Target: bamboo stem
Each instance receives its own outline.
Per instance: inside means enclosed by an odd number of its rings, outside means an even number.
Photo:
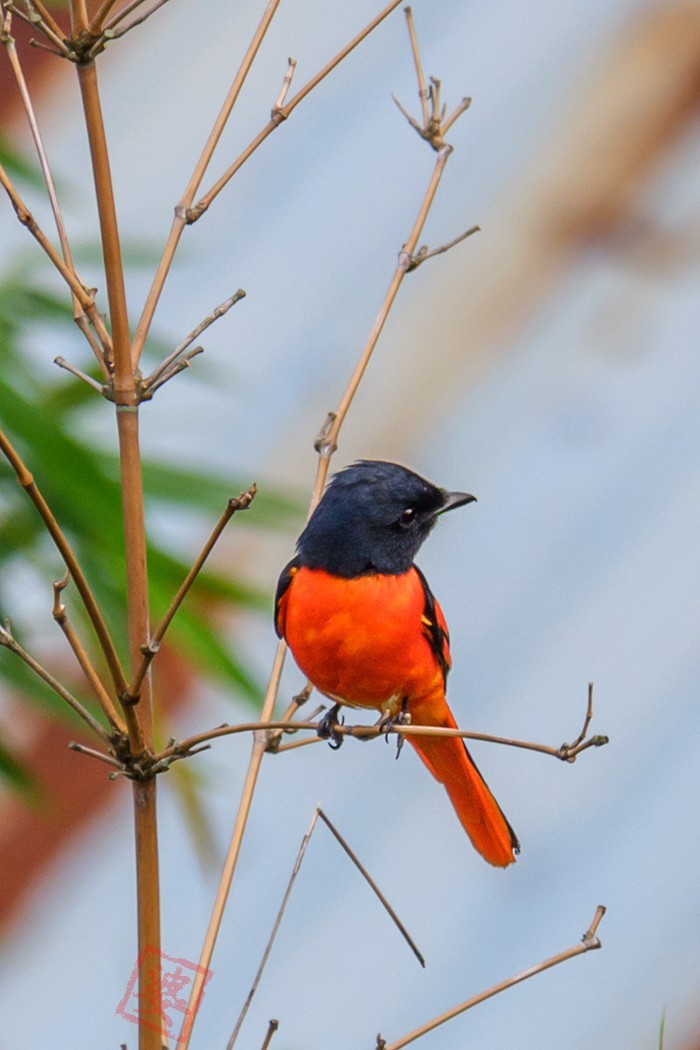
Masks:
[[[212,913],[195,975],[187,1009],[188,1027],[180,1033],[181,1050],[188,1050],[190,1040],[200,1002],[205,973],[209,968],[237,863],[249,815],[260,766],[267,747],[267,737],[265,732],[256,732],[252,751],[229,847],[222,872]],[[287,645],[282,641],[278,645],[276,655],[261,712],[261,721],[269,721],[278,691]]]
[[[131,363],[130,340],[122,258],[107,143],[94,62],[78,66],[78,74],[92,161],[111,321],[114,359],[114,394],[117,418],[125,543],[130,671],[132,678],[141,662],[141,644],[149,635],[148,589],[145,524],[139,436],[138,395],[135,371]],[[153,954],[155,968],[160,966],[160,923],[156,783],[154,778],[132,784],[134,805],[139,958],[148,948]],[[153,726],[150,681],[147,676],[142,685],[138,707],[127,703],[125,710],[132,755],[136,757],[153,747]],[[145,1020],[139,1024],[139,1050],[161,1050],[161,1033],[145,1024]]]

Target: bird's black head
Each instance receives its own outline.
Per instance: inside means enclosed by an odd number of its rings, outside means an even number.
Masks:
[[[303,566],[323,569],[332,574],[348,578],[372,573],[399,574],[408,571],[418,550],[441,513],[474,500],[468,493],[451,493],[437,487],[413,472],[397,464],[383,461],[359,461],[334,476],[298,541],[298,559]]]

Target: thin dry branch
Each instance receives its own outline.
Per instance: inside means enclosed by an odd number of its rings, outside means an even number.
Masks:
[[[105,729],[72,694],[20,645],[12,635],[9,621],[5,621],[4,627],[0,627],[0,647],[4,647],[20,659],[62,699],[91,729],[108,747],[111,743],[109,735]]]
[[[375,894],[389,915],[422,967],[425,968],[425,959],[393,908],[341,834],[320,807],[318,814]]]
[[[273,1036],[279,1027],[279,1021],[276,1019],[270,1019],[268,1026],[268,1030],[263,1041],[261,1048],[261,1050],[268,1050]]]
[[[131,1],[123,6],[105,25],[105,29],[113,29],[122,21],[144,4],[147,0],[129,0]],[[110,3],[110,0],[105,0],[105,6]],[[96,17],[93,21],[97,21]],[[113,1],[110,5],[113,6]]]
[[[108,41],[115,40],[123,36],[146,21],[162,7],[169,0],[156,0],[152,7],[136,18],[127,24],[117,28],[112,28],[106,27],[88,53],[88,58],[93,58],[102,50]],[[141,0],[138,1],[140,6]]]
[[[232,1050],[234,1046],[260,982],[286,910],[291,893],[320,814],[320,806],[314,809],[309,826],[302,840],[287,886],[260,963],[247,996],[225,1049]]]
[[[247,295],[243,289],[238,289],[235,293],[224,301],[202,320],[176,348],[167,356],[163,360],[143,382],[144,390],[153,389],[157,382],[202,333],[215,322],[224,315],[238,302]]]
[[[65,33],[53,17],[41,0],[27,0],[27,5],[30,11],[33,9],[47,27],[60,39],[65,39]],[[37,20],[33,19],[35,25]]]
[[[279,101],[273,106],[271,119],[246,148],[194,207],[189,208],[186,216],[188,224],[197,221],[240,168],[266,139],[281,123],[287,120],[293,111],[308,94],[312,91],[400,4],[403,0],[393,0],[342,49],[284,105],[280,105]]]
[[[378,1034],[375,1050],[400,1050],[453,1018],[492,997],[546,970],[565,962],[574,957],[602,947],[596,931],[606,911],[605,906],[599,905],[590,926],[579,943],[501,982],[448,1010],[399,1039],[389,1044]]]
[[[168,628],[227,524],[236,512],[248,509],[256,494],[257,488],[254,483],[247,491],[240,493],[238,497],[229,499],[227,506],[182,584],[176,593],[168,610],[147,644],[142,647],[143,658],[128,691],[129,703],[136,703],[144,680],[150,666],[159,649]]]
[[[172,365],[156,380],[149,384],[147,388],[142,388],[141,397],[142,401],[150,400],[156,391],[177,375],[189,368],[194,358],[203,353],[205,347],[197,346],[183,355],[179,361]]]
[[[45,48],[60,57],[73,60],[75,56],[67,45],[64,34],[53,20],[45,9],[46,18],[38,12],[38,6],[27,2],[27,12],[23,11],[14,4],[3,5],[7,11],[18,16],[24,21],[44,34],[55,46],[50,47],[35,40],[30,40],[31,45]]]
[[[424,959],[407,930],[390,904],[378,887],[347,842],[319,805],[314,810],[309,826],[302,840],[292,872],[259,966],[247,997],[225,1050],[232,1050],[239,1034],[249,1008],[255,995],[283,919],[290,896],[311,838],[319,818],[325,824],[377,897],[423,967],[425,963]]]
[[[99,760],[117,769],[121,772],[124,768],[121,762],[109,755],[73,741],[67,744],[68,749],[78,753],[84,754]]]
[[[87,289],[73,269],[68,267],[41,229],[19,194],[4,168],[0,164],[0,183],[9,197],[19,221],[36,240],[65,281],[87,315],[101,342],[108,343],[109,337],[95,306],[94,297],[94,289]]]
[[[94,629],[110,671],[117,695],[121,696],[126,691],[127,683],[116,650],[99,608],[75,555],[60,527],[38,488],[31,474],[4,433],[0,430],[0,450],[5,456],[15,473],[18,484],[23,488],[34,505],[60,554],[77,588]]]
[[[409,270],[423,228],[437,191],[445,167],[453,148],[446,144],[438,153],[435,165],[411,232],[399,255],[397,266],[367,341],[336,412],[331,413],[315,444],[318,455],[317,471],[311,501],[312,511],[321,499],[326,480],[331,458],[337,447],[339,433],[366,369],[369,363],[404,278]]]
[[[31,98],[11,33],[11,16],[9,10],[5,18],[0,38],[5,47],[6,52],[20,95],[35,146],[58,233],[63,258],[67,268],[78,279],[73,262],[67,234],[46,152],[43,143]],[[102,324],[97,332],[97,338],[102,338],[104,342],[102,348],[88,327],[88,319],[84,309],[76,293],[71,289],[73,305],[74,319],[85,335],[106,379],[109,375],[103,351],[109,351],[110,340]],[[93,310],[93,317],[99,316]]]
[[[427,125],[429,118],[428,102],[429,94],[426,86],[413,19],[413,14],[410,6],[405,8],[405,13],[418,84],[418,92],[421,103],[423,127]]]
[[[178,245],[186,224],[186,215],[200,186],[214,152],[249,73],[259,49],[281,0],[268,0],[263,16],[244,55],[225,100],[190,179],[176,208],[172,226],[150,290],[135,332],[131,350],[134,367],[138,366],[158,302],[170,269]]]
[[[209,967],[229,893],[249,815],[260,766],[267,746],[267,737],[265,731],[255,732],[252,751],[232,834],[203,946],[188,1005],[189,1022],[186,1030],[180,1033],[181,1050],[187,1050],[201,997],[201,992],[204,982],[204,974]],[[279,642],[262,708],[262,719],[267,722],[272,711],[278,691],[286,650],[286,643]]]
[[[69,585],[70,575],[67,571],[65,575],[61,580],[53,582],[54,599],[52,613],[54,619],[63,632],[80,666],[113,730],[122,735],[127,734],[126,726],[116,709],[111,699],[87,653],[79,639],[69,619],[66,608],[61,599],[61,593]]]
[[[414,255],[409,268],[410,273],[429,259],[448,251],[472,235],[480,231],[480,226],[475,225],[448,243],[430,251],[426,245],[422,246]]]
[[[91,36],[97,36],[102,30],[105,20],[118,0],[103,0],[103,2],[95,13],[89,24],[88,30]]]
[[[130,676],[134,676],[142,660],[141,645],[150,634],[147,553],[141,459],[139,436],[139,400],[138,377],[131,360],[130,337],[123,264],[108,148],[95,63],[85,60],[76,66],[92,165],[113,340],[114,386],[122,497],[122,515],[124,539],[130,664]],[[147,949],[153,952],[153,977],[158,982],[160,965],[160,901],[156,779],[152,777],[144,780],[134,779],[132,785],[135,839],[138,945],[139,955]],[[120,693],[129,734],[130,759],[134,763],[141,755],[149,755],[153,745],[153,717],[150,680],[147,675],[139,692],[139,705],[128,704],[128,697]],[[71,19],[74,35],[83,39],[88,27],[86,0],[71,0]],[[139,1024],[139,1050],[161,1050],[160,1033],[142,1018]]]
[[[68,372],[102,396],[107,397],[111,399],[112,393],[111,386],[105,384],[101,384],[91,377],[65,360],[61,355],[55,357],[53,363]]]
[[[469,730],[417,725],[358,725],[340,724],[333,730],[341,736],[369,740],[390,735],[409,736],[425,736],[468,739],[529,750],[572,763],[580,753],[591,747],[601,747],[609,742],[609,737],[602,735],[585,738],[592,711],[590,704],[593,694],[589,692],[589,706],[583,733],[571,744],[565,743],[557,747],[529,741],[475,732]],[[263,720],[233,725],[222,725],[172,744],[167,748],[154,756],[154,761],[164,763],[187,757],[204,743],[218,738],[241,733],[264,733],[269,736],[307,731],[316,733],[318,726],[314,721],[292,722],[288,711],[283,718],[278,720]],[[320,737],[316,736],[272,749],[278,753],[287,749],[321,741]]]

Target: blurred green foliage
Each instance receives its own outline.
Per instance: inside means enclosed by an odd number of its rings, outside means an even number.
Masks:
[[[17,266],[13,274],[0,275],[0,425],[22,457],[77,554],[119,649],[126,653],[126,604],[119,465],[116,450],[107,454],[90,432],[95,413],[113,410],[82,382],[45,365],[55,355],[50,349],[53,334],[72,332],[79,347],[83,340],[73,323],[68,296],[56,296],[25,266]],[[147,512],[166,510],[169,520],[186,519],[188,537],[198,534],[187,554],[171,550],[152,529],[148,547],[151,610],[154,623],[164,614],[203,542],[231,496],[248,487],[251,479],[213,477],[197,469],[144,459],[144,477]],[[242,653],[236,652],[216,612],[223,606],[269,611],[270,598],[217,569],[207,568],[199,577],[168,632],[168,643],[200,673],[228,684],[237,696],[257,701],[261,691]],[[25,589],[39,590],[33,604],[45,608],[45,623],[51,628],[51,582],[63,575],[64,567],[36,511],[18,485],[8,463],[0,461],[0,617],[11,617],[17,639],[33,635],[33,618],[24,607]],[[285,530],[298,521],[300,506],[293,498],[263,489],[245,514],[245,525]],[[0,650],[0,673],[5,681],[37,703],[65,715],[64,706],[22,663],[4,650]],[[0,745],[0,774],[21,790],[28,786],[27,774],[7,747]],[[93,642],[73,587],[62,596],[85,642]],[[0,143],[0,161],[20,179],[34,180],[34,173]],[[41,344],[41,361],[37,365],[37,344]],[[241,515],[228,528],[240,527]],[[88,696],[83,701],[95,710]]]

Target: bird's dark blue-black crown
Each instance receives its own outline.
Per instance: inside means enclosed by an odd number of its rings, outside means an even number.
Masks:
[[[468,493],[451,493],[438,487],[407,468],[391,462],[363,460],[351,465],[334,476],[298,541],[297,550],[300,564],[310,568],[321,568],[333,574],[349,578],[370,573],[399,574],[408,571],[419,548],[431,530],[439,514],[474,500]]]

